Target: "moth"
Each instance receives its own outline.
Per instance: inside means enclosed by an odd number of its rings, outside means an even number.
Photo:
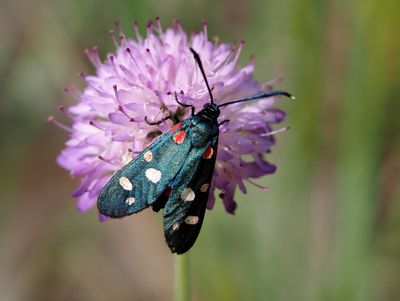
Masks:
[[[181,103],[175,93],[176,102],[183,107],[190,107],[192,113],[190,117],[172,127],[169,131],[163,134],[130,162],[112,176],[101,192],[97,201],[98,210],[104,215],[113,218],[121,218],[138,212],[150,206],[157,212],[163,208],[163,225],[165,239],[172,253],[182,254],[188,251],[194,244],[199,234],[204,218],[216,160],[218,147],[219,127],[228,120],[218,122],[221,107],[241,102],[274,96],[281,95],[293,98],[288,92],[277,90],[227,102],[219,105],[215,103],[200,57],[194,50],[190,48],[204,79],[210,98],[210,103],[206,103],[197,114],[193,105]],[[158,124],[173,116],[168,116],[156,122],[151,122],[145,117],[146,123],[153,125]]]

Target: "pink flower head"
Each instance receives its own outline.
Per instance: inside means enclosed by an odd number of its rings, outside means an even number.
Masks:
[[[178,21],[174,22],[173,27],[163,30],[157,17],[155,22],[148,22],[146,38],[141,36],[135,23],[136,39],[129,39],[118,29],[118,37],[110,32],[116,47],[115,52],[108,54],[104,62],[100,58],[97,47],[84,52],[96,68],[95,74],[83,76],[86,86],[82,92],[73,87],[65,89],[79,101],[67,109],[61,108],[72,120],[71,127],[66,127],[53,118],[50,120],[65,129],[69,136],[66,146],[58,157],[58,164],[70,171],[71,176],[82,178],[81,183],[72,194],[77,200],[77,209],[83,212],[93,207],[101,190],[112,175],[150,144],[155,137],[173,126],[170,120],[158,126],[150,126],[145,121],[146,116],[150,121],[159,119],[174,112],[181,120],[190,117],[191,111],[178,105],[174,98],[174,92],[178,92],[180,101],[195,105],[197,113],[209,99],[209,95],[203,78],[189,48],[191,47],[199,53],[216,102],[220,104],[228,101],[262,92],[262,85],[252,78],[254,67],[253,61],[241,68],[236,65],[244,42],[236,46],[209,40],[207,34],[207,24],[203,21],[203,31],[188,36]],[[236,206],[234,195],[237,186],[244,194],[246,190],[245,182],[256,184],[251,180],[275,172],[276,166],[266,161],[264,156],[275,143],[271,126],[282,121],[285,117],[285,112],[270,107],[277,101],[273,97],[253,102],[239,103],[221,108],[220,121],[231,120],[221,126],[217,159],[208,204],[210,210],[215,204],[214,191],[218,189],[227,213],[234,213]]]

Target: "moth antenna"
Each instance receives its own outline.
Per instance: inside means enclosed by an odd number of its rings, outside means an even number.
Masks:
[[[235,103],[244,102],[248,101],[262,98],[266,98],[280,95],[288,97],[292,99],[294,99],[296,98],[289,93],[285,91],[277,90],[276,91],[272,91],[264,93],[259,94],[241,99],[234,100],[229,102],[218,105],[218,107],[221,107],[233,104]]]
[[[206,77],[205,73],[200,57],[196,51],[192,48],[190,48],[190,51],[193,53],[195,61],[196,61],[199,67],[202,74],[208,90],[210,96],[210,100],[212,104],[214,103],[214,99],[208,82]]]

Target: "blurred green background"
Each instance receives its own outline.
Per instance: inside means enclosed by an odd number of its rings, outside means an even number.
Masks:
[[[179,18],[188,31],[200,29],[203,16],[209,21],[209,36],[219,35],[224,42],[243,38],[247,42],[241,57],[244,63],[252,53],[256,55],[256,78],[263,82],[282,74],[286,80],[275,87],[286,89],[296,95],[297,101],[282,101],[277,105],[288,112],[287,123],[292,130],[278,136],[278,143],[269,159],[280,166],[276,174],[258,181],[273,189],[267,195],[251,185],[247,195],[237,194],[239,207],[235,216],[227,215],[219,201],[214,211],[209,211],[199,239],[190,253],[193,300],[400,300],[400,35],[400,2],[396,0],[324,0],[250,0],[224,0],[118,1],[2,0],[0,4],[0,199],[0,301],[29,300],[173,300],[173,259],[164,243],[159,215],[147,211],[133,217],[106,223],[98,223],[96,210],[79,215],[70,194],[78,182],[55,164],[55,158],[67,139],[60,130],[46,123],[47,116],[57,113],[59,104],[69,106],[75,102],[62,91],[65,86],[82,83],[76,75],[81,70],[90,73],[94,70],[83,54],[83,48],[99,45],[102,57],[114,48],[107,34],[115,20],[120,20],[126,35],[133,37],[132,20],[138,19],[143,29],[149,19],[160,16],[164,27],[169,26],[173,18]]]

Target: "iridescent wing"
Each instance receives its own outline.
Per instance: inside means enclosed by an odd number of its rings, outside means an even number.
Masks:
[[[187,158],[193,156],[190,154],[194,151],[190,140],[191,130],[188,126],[190,123],[190,117],[178,126],[176,126],[162,136],[134,159],[114,175],[105,186],[99,196],[97,203],[100,213],[113,218],[120,218],[138,212],[152,204],[163,193],[179,172],[187,163]]]
[[[189,169],[182,169],[173,182],[173,187],[179,187],[179,189],[172,189],[164,210],[164,234],[168,245],[172,252],[180,254],[184,253],[192,247],[198,237],[203,221],[204,217],[216,159],[218,142],[218,137],[215,137],[208,147],[202,150],[202,152],[195,157],[193,161],[197,162],[197,165],[190,166]]]

